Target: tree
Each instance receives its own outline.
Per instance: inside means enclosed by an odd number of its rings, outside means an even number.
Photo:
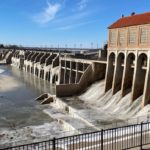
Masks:
[[[4,48],[4,45],[2,44],[0,44],[0,48]]]

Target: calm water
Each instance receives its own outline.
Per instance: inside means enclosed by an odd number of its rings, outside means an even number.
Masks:
[[[18,69],[14,67],[8,66],[0,66],[0,128],[1,128],[22,127],[30,125],[40,125],[46,122],[51,122],[52,118],[43,113],[43,109],[48,106],[42,106],[37,102],[34,99],[40,95],[42,93],[48,92],[52,94],[54,94],[55,88],[54,90],[54,86],[51,85],[46,81],[39,79],[31,74],[23,72]]]

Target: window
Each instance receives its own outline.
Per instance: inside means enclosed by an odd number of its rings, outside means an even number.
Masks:
[[[140,42],[141,43],[147,43],[148,41],[148,32],[149,32],[147,28],[141,28],[141,33],[140,37],[141,35]]]
[[[129,34],[129,44],[135,44],[136,42],[136,31],[130,31]]]
[[[120,45],[126,44],[125,43],[125,32],[119,32],[119,41]]]
[[[116,44],[117,38],[117,32],[115,31],[111,31],[110,34],[110,45],[112,45]]]

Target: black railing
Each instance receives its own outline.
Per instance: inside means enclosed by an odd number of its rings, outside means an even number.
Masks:
[[[138,147],[142,150],[142,148],[146,145],[150,144],[150,122],[146,123],[144,123],[132,125],[121,127],[103,130],[89,133],[71,136],[59,138],[41,142],[29,144],[18,146],[6,148],[4,149],[9,150],[123,150]]]

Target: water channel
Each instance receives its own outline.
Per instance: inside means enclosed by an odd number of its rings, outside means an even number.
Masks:
[[[41,94],[47,92],[54,94],[55,90],[55,87],[46,81],[40,79],[36,77],[31,74],[21,71],[15,67],[9,66],[2,66],[1,64],[0,69],[0,129],[5,128],[11,128],[16,127],[14,128],[19,128],[31,125],[40,125],[44,123],[53,121],[54,120],[44,113],[43,114],[43,109],[47,106],[41,106],[37,101],[36,103],[35,98],[39,96]]]

